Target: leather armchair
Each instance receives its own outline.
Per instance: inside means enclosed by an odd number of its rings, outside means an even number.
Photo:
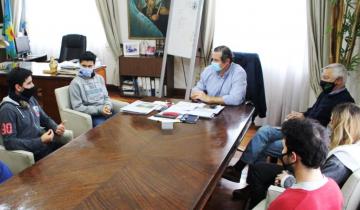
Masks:
[[[90,115],[85,113],[79,112],[71,109],[70,99],[69,92],[69,86],[59,88],[55,89],[55,94],[60,115],[62,121],[66,120],[66,128],[72,130],[74,134],[74,138],[86,132],[91,129],[92,129],[92,120]],[[120,112],[120,108],[127,105],[129,103],[125,102],[122,102],[114,100],[112,100],[113,108],[114,112]]]
[[[1,135],[0,136],[0,159],[10,168],[11,172],[15,175],[34,164],[35,162],[33,153],[28,151],[18,150],[6,150],[3,144],[3,139]]]

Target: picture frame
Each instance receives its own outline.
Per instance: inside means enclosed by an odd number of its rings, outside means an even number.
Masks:
[[[128,0],[128,23],[129,39],[141,39],[139,40],[148,39],[165,39],[166,37],[167,28],[169,16],[171,0]]]
[[[154,40],[150,40],[148,43],[146,51],[146,55],[155,55],[156,51],[156,41]]]
[[[139,42],[124,42],[123,45],[123,52],[124,56],[138,56],[140,55],[139,50]]]

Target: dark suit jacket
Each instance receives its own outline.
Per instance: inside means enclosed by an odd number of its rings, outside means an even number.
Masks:
[[[254,104],[255,108],[254,119],[257,115],[261,118],[266,117],[266,112],[267,110],[265,94],[263,78],[261,63],[258,54],[254,53],[248,53],[234,52],[234,57],[233,62],[238,64],[243,67],[247,74],[247,84],[246,101],[250,101]]]

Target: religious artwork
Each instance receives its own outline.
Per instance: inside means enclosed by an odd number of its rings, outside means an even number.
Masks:
[[[169,17],[170,4],[170,0],[128,0],[128,15],[129,37],[131,39],[165,39],[167,30],[167,26]]]

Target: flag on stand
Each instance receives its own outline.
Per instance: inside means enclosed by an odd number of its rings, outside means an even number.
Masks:
[[[6,53],[9,57],[14,58],[16,57],[17,53],[16,54],[15,43],[15,36],[13,28],[11,10],[11,1],[9,0],[5,0],[4,5],[4,23],[5,39],[9,44],[10,45],[6,47]]]

